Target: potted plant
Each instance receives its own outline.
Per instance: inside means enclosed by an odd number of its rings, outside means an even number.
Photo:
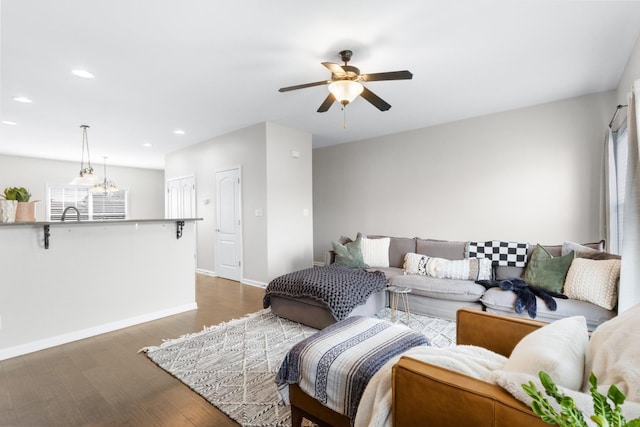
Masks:
[[[547,395],[559,405],[559,409],[554,408],[549,401],[536,387],[532,381],[521,386],[525,392],[533,399],[531,405],[532,411],[546,423],[564,427],[588,427],[585,419],[587,415],[582,413],[575,403],[573,399],[560,392],[557,386],[546,372],[540,371],[539,377]],[[614,385],[610,386],[606,396],[598,392],[597,378],[592,372],[589,377],[590,389],[593,400],[594,414],[588,417],[600,427],[640,427],[640,417],[629,421],[622,415],[621,406],[627,397]],[[609,400],[614,405],[612,409]]]
[[[30,201],[31,197],[29,190],[23,187],[7,187],[4,191],[4,199],[7,201],[15,201],[15,222],[35,222],[35,201]],[[6,221],[10,223],[14,221]]]

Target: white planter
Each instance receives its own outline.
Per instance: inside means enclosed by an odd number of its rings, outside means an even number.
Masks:
[[[0,223],[10,223],[15,222],[16,211],[18,202],[14,200],[10,200],[0,199]]]

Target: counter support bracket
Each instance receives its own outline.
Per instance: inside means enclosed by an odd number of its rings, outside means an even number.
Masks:
[[[47,223],[43,226],[44,232],[44,247],[45,249],[49,249],[50,228],[50,227]]]
[[[179,239],[182,237],[183,232],[183,228],[185,224],[185,221],[179,220],[180,221],[176,221],[177,228],[176,233],[176,238]]]

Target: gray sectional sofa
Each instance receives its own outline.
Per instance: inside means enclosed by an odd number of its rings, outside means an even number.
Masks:
[[[449,260],[461,260],[466,258],[468,242],[413,238],[389,237],[388,267],[375,267],[370,269],[384,271],[390,286],[399,286],[411,288],[409,296],[409,309],[414,313],[451,319],[455,319],[456,311],[461,308],[472,308],[500,314],[524,317],[529,317],[526,311],[522,313],[516,313],[514,309],[517,295],[513,292],[495,287],[487,288],[473,280],[465,280],[433,277],[428,275],[404,274],[405,254],[412,253]],[[616,316],[615,308],[609,309],[584,300],[555,298],[557,305],[556,310],[550,310],[542,299],[535,297],[537,304],[536,320],[549,322],[565,317],[577,315],[585,316],[589,328],[593,329],[601,323]],[[498,266],[494,263],[492,280],[496,281],[523,277],[526,267]],[[577,245],[591,252],[603,253],[604,241]],[[562,245],[543,245],[547,252],[554,257],[561,257]],[[335,262],[335,253],[329,250],[325,256],[325,265]],[[529,244],[526,257],[528,261],[536,244]],[[367,236],[368,239],[384,238],[389,236]]]

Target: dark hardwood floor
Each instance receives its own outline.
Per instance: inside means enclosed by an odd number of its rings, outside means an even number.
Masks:
[[[197,274],[197,310],[154,321],[0,362],[0,426],[237,426],[237,424],[179,381],[159,368],[138,350],[146,346],[159,345],[164,338],[174,338],[184,334],[199,331],[206,325],[214,325],[261,309],[264,289]]]

